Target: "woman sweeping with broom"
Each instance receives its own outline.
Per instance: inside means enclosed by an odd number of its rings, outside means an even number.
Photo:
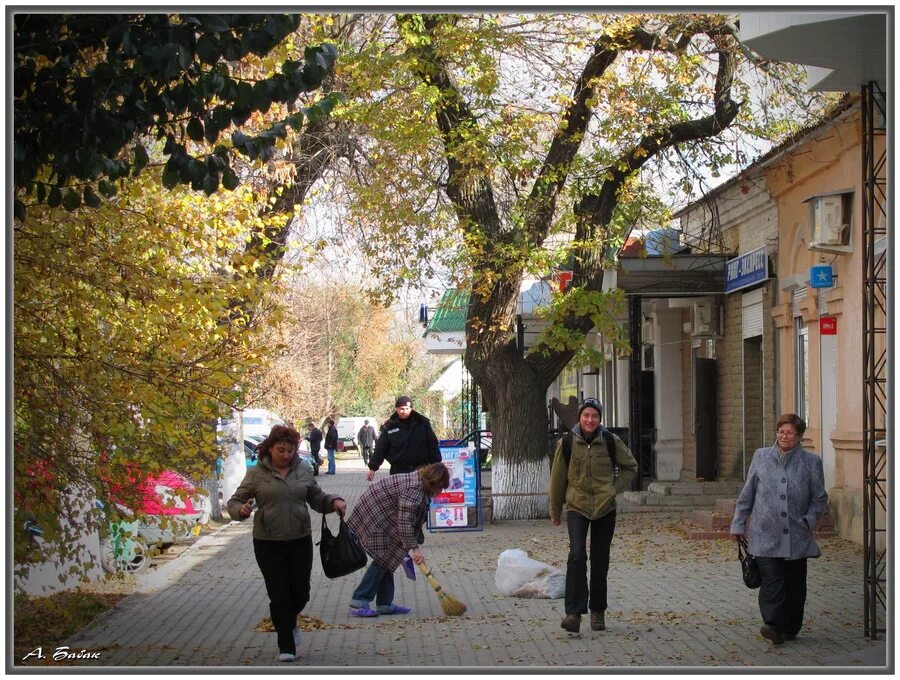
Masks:
[[[413,562],[419,565],[439,594],[445,614],[461,614],[466,610],[464,605],[455,606],[451,597],[440,590],[427,568],[416,537],[427,516],[430,500],[449,486],[449,471],[443,463],[435,463],[420,468],[412,473],[396,474],[375,483],[365,491],[356,504],[348,520],[348,524],[372,559],[350,602],[351,616],[369,617],[410,613],[411,609],[393,603],[394,583],[393,573],[410,551]],[[369,606],[374,599],[376,606],[374,610]]]

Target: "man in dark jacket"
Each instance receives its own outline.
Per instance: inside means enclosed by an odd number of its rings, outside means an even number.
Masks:
[[[357,435],[357,441],[364,463],[368,464],[376,439],[376,433],[374,427],[370,424],[368,419],[365,419],[363,425],[360,429]]]
[[[413,472],[421,466],[442,461],[437,438],[431,426],[429,419],[413,410],[410,397],[402,396],[395,401],[395,412],[382,426],[372,454],[368,462],[369,471],[367,475],[368,481],[373,481],[376,472],[385,460],[390,463],[390,475]]]
[[[336,474],[335,454],[338,444],[338,434],[334,419],[330,417],[327,420],[327,427],[324,439],[324,447],[326,451],[328,464],[326,474],[332,475]]]
[[[308,422],[306,425],[308,431],[304,438],[310,445],[310,454],[315,458],[314,473],[317,477],[319,473],[319,468],[321,464],[320,451],[321,444],[323,437],[321,432],[312,422]]]

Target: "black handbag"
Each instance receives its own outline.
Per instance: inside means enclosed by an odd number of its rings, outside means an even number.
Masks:
[[[741,564],[742,574],[744,584],[752,590],[761,586],[762,580],[760,569],[755,557],[748,552],[746,541],[742,537],[738,541],[738,558]]]
[[[324,513],[322,519],[321,538],[319,543],[321,562],[325,576],[333,579],[347,575],[364,567],[367,563],[367,556],[358,539],[346,523],[343,517],[340,518],[340,523],[337,535],[333,535],[326,524]]]

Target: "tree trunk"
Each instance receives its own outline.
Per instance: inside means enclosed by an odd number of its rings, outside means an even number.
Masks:
[[[467,366],[480,386],[485,404],[492,416],[493,456],[491,479],[494,519],[534,519],[548,517],[547,493],[549,481],[548,445],[547,441],[548,419],[545,398],[547,381],[519,356],[511,344],[499,351],[483,358],[474,356],[475,352],[467,352]]]

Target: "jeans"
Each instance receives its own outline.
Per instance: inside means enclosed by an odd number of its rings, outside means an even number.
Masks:
[[[293,632],[297,616],[309,601],[310,593],[310,580],[313,557],[313,547],[311,535],[303,538],[287,541],[263,540],[253,539],[255,557],[263,576],[267,594],[270,600],[270,615],[276,632],[279,651],[296,654]]]
[[[764,623],[774,628],[782,634],[796,636],[802,627],[806,597],[807,559],[787,560],[783,558],[755,557],[761,571],[762,581],[758,597],[760,612]]]
[[[363,446],[361,452],[362,458],[365,464],[368,464],[369,459],[373,451],[373,446]]]
[[[379,566],[376,562],[371,561],[361,581],[352,595],[351,606],[359,608],[367,607],[374,598],[378,607],[390,607],[393,602],[394,592],[394,585],[393,572]]]
[[[335,449],[328,448],[326,449],[327,453],[328,463],[327,474],[335,474],[336,470],[335,461]]]
[[[607,608],[607,578],[609,565],[611,544],[615,528],[616,513],[615,510],[593,521],[571,510],[566,513],[570,545],[567,566],[565,592],[565,614],[583,614],[589,611],[604,612]],[[590,529],[590,588],[588,588],[587,565],[588,558],[586,545],[588,529]]]

